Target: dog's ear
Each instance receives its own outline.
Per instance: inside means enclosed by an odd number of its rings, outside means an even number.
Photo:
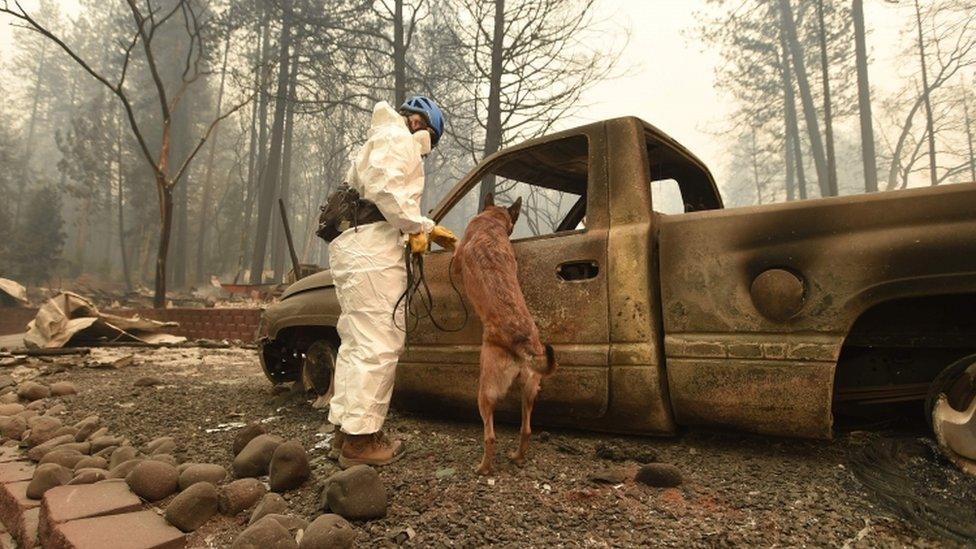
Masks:
[[[494,206],[494,200],[493,193],[489,192],[484,195],[481,211],[483,211],[489,207]]]
[[[509,216],[514,227],[519,217],[522,204],[522,197],[519,197],[508,209]]]

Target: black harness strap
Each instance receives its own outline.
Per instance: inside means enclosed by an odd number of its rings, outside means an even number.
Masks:
[[[454,255],[450,260],[448,268],[449,281],[464,313],[464,317],[460,325],[455,328],[446,328],[433,316],[433,297],[426,280],[424,265],[424,259],[422,254],[412,254],[408,243],[405,249],[405,259],[407,271],[407,287],[396,303],[393,312],[394,325],[403,331],[409,336],[410,331],[416,328],[421,318],[425,317],[429,318],[434,327],[443,332],[459,332],[465,327],[469,317],[469,313],[460,291],[453,278],[453,269]],[[401,329],[397,322],[396,313],[402,303],[404,307],[404,325]],[[417,312],[413,311],[411,304],[417,295],[423,311]]]

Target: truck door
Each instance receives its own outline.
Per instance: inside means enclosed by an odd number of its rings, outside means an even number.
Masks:
[[[507,205],[523,197],[522,212],[511,237],[518,261],[519,280],[528,306],[539,327],[542,340],[553,345],[561,368],[544,383],[534,416],[542,422],[578,425],[604,416],[608,406],[609,376],[608,368],[609,346],[607,252],[607,211],[603,135],[597,131],[595,136],[584,134],[554,136],[540,144],[520,146],[497,157],[469,176],[435,212],[434,217],[461,237],[468,222],[479,211],[480,183],[494,179],[496,205]],[[456,332],[444,332],[436,328],[430,318],[420,318],[408,337],[408,348],[398,368],[396,388],[398,406],[463,408],[471,416],[477,416],[476,398],[482,326],[467,301],[462,302],[452,286],[450,271],[451,253],[443,250],[430,252],[425,259],[426,278],[433,298],[432,316],[444,329],[460,328],[467,312],[467,323]],[[518,413],[518,391],[512,391],[499,410]],[[417,298],[412,309],[423,310]]]

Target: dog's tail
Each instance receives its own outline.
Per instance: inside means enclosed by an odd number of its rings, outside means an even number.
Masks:
[[[553,348],[551,345],[547,344],[544,346],[545,352],[545,364],[539,359],[542,357],[538,357],[530,362],[530,368],[537,373],[543,376],[548,376],[554,373],[558,367]]]

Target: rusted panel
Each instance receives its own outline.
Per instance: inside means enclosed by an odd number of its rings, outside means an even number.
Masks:
[[[669,406],[662,348],[663,331],[660,321],[660,296],[657,283],[656,242],[653,233],[648,159],[645,153],[645,128],[637,119],[618,119],[607,122],[607,145],[611,160],[607,167],[607,182],[609,189],[610,234],[607,243],[607,269],[611,281],[608,302],[610,337],[613,351],[611,355],[611,408],[605,425],[610,429],[622,430],[621,425],[640,426],[640,430],[670,434],[676,429]],[[644,357],[640,366],[630,366],[627,354]]]
[[[859,314],[872,305],[893,298],[976,291],[976,198],[976,184],[959,184],[930,189],[918,189],[718,211],[709,211],[664,217],[660,223],[661,277],[665,329],[670,333],[711,332],[845,333]],[[777,322],[761,315],[750,297],[750,286],[759,274],[771,268],[783,268],[801,276],[805,283],[804,303],[799,312],[787,321]]]
[[[610,363],[614,365],[638,365],[647,366],[656,362],[656,357],[657,346],[648,345],[646,342],[642,343],[620,343],[616,342],[611,344],[610,351]]]
[[[421,364],[402,361],[398,364],[393,403],[399,408],[411,410],[438,411],[442,413],[446,408],[464,413],[470,417],[477,417],[477,391],[479,375],[478,364]],[[608,379],[606,368],[560,366],[556,373],[546,379],[542,386],[533,415],[533,425],[551,424],[570,425],[581,419],[603,417],[607,410]],[[520,392],[517,388],[510,391],[497,410],[509,413],[509,418],[517,417],[520,410]]]
[[[334,288],[328,287],[323,289],[310,290],[281,301],[273,306],[266,309],[262,315],[262,323],[266,324],[268,337],[274,339],[279,331],[288,327],[301,326],[335,326],[338,320],[339,307]]]
[[[831,399],[834,362],[778,362],[763,360],[668,359],[668,375],[672,405],[678,422],[684,425],[702,425],[725,426],[766,434],[818,438],[830,438],[832,431]]]
[[[659,364],[643,364],[626,366],[612,365],[610,376],[611,405],[601,425],[602,430],[618,432],[670,435],[675,433],[677,428],[674,421],[666,388],[662,382]]]
[[[731,358],[781,360],[785,359],[803,361],[836,361],[843,342],[843,334],[827,334],[805,333],[788,334],[774,333],[737,333],[725,334],[703,333],[668,334],[665,338],[665,350],[668,358]]]
[[[418,364],[445,364],[449,363],[462,364],[479,364],[481,345],[478,345],[411,345],[403,354],[400,361]],[[607,360],[607,349],[605,344],[553,344],[560,365],[605,367]]]
[[[867,307],[892,298],[976,291],[976,185],[969,184],[720,211],[710,211],[665,217],[660,224],[661,279],[670,389],[679,422],[734,426],[759,432],[822,437],[829,433],[833,370],[848,329]],[[803,281],[802,303],[794,314],[764,316],[755,302],[755,278],[771,269],[784,269]],[[778,292],[793,300],[790,307],[796,307],[797,288]],[[778,311],[776,304],[764,303],[759,306]]]

